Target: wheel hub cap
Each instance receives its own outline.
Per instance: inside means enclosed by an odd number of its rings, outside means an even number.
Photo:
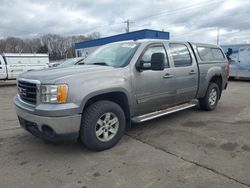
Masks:
[[[209,96],[209,104],[212,106],[216,103],[217,99],[217,90],[214,88],[213,88],[210,93]]]
[[[119,126],[119,122],[118,118],[114,113],[108,112],[104,114],[103,114],[98,120],[96,124],[96,128],[95,129],[96,135],[99,140],[103,142],[107,142],[111,140],[117,133]]]

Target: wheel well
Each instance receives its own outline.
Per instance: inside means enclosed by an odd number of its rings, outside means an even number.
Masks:
[[[210,83],[216,83],[219,87],[220,91],[220,95],[221,97],[222,89],[222,79],[221,75],[218,75],[214,76],[211,78]]]
[[[130,112],[128,100],[127,95],[122,92],[110,92],[112,93],[107,93],[98,95],[91,98],[87,101],[84,107],[83,111],[87,109],[90,105],[98,101],[102,100],[106,100],[114,102],[118,104],[123,110],[125,114],[126,118],[126,123],[129,127],[130,125]]]

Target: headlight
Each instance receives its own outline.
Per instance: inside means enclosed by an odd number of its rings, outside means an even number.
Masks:
[[[59,85],[41,85],[41,102],[46,103],[66,103],[67,99],[68,90],[68,86],[65,84],[61,84]]]

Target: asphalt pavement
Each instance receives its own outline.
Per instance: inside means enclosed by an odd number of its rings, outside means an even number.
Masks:
[[[104,188],[117,187],[188,187],[192,188],[201,187],[235,188],[240,187],[250,187],[250,81],[230,81],[228,89],[224,92],[216,109],[212,112],[200,111],[198,107],[159,118],[145,123],[132,125],[123,138],[114,148],[101,152],[91,152],[78,143],[47,144],[20,128],[12,101],[16,91],[15,82],[0,83],[0,187],[83,187],[100,187]]]

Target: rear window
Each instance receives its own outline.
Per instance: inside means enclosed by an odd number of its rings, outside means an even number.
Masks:
[[[202,47],[198,47],[197,49],[201,60],[204,61],[212,61],[221,60],[225,60],[225,57],[222,51],[220,50],[222,49],[216,48]]]

